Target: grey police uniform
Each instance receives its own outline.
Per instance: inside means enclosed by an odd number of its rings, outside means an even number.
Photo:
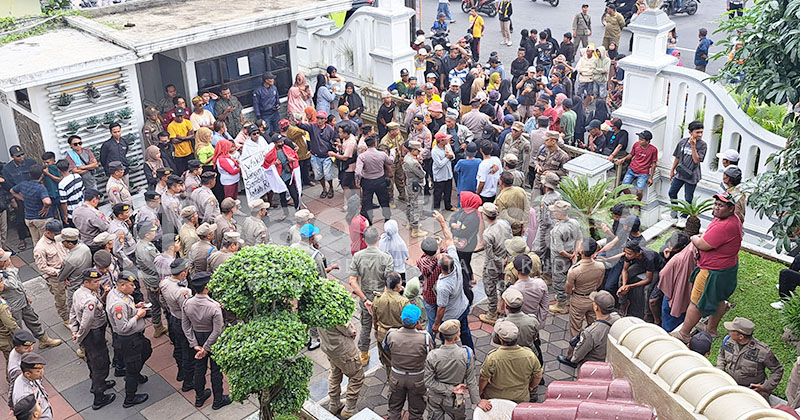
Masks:
[[[161,220],[158,211],[148,206],[144,206],[138,210],[136,219],[137,225],[142,224],[140,225],[150,226],[149,223],[145,225],[146,222],[154,223],[157,227],[156,236],[155,234],[154,242],[157,242],[161,240],[163,233],[161,224]]]
[[[222,332],[223,326],[223,315],[220,305],[207,295],[197,294],[183,303],[183,310],[182,329],[188,341],[190,350],[197,346],[202,346],[207,353],[205,357],[195,360],[193,383],[196,396],[200,396],[205,390],[206,381],[205,374],[210,360],[211,382],[215,403],[223,398],[222,374],[219,366],[210,356],[211,348]]]
[[[146,326],[144,319],[136,317],[137,309],[132,296],[124,294],[117,289],[112,289],[107,296],[106,309],[112,328],[117,335],[114,345],[115,351],[122,356],[126,370],[125,381],[126,402],[132,400],[136,394],[141,378],[141,369],[152,354],[151,342],[142,334]]]
[[[164,218],[163,219],[164,224],[163,229],[165,233],[173,233],[178,231],[183,223],[183,221],[180,216],[181,204],[181,200],[179,196],[176,196],[168,192],[167,192],[162,195],[162,209]]]
[[[10,265],[7,269],[0,270],[0,274],[4,278],[5,288],[0,294],[6,301],[17,324],[21,326],[24,322],[25,327],[33,333],[34,337],[39,338],[45,334],[37,313],[34,310],[30,303],[28,302],[25,288],[22,282],[19,278],[19,273],[17,268]]]
[[[159,285],[161,277],[155,265],[155,258],[160,254],[153,243],[141,239],[137,242],[135,253],[139,279],[143,281],[148,291],[149,302],[152,304],[151,311],[151,320],[154,325],[158,325],[162,323],[161,308],[161,302],[159,296]]]
[[[92,253],[88,246],[83,243],[78,243],[77,246],[70,250],[64,261],[64,266],[58,276],[58,281],[69,282],[66,286],[66,304],[67,308],[71,308],[72,304],[73,294],[82,284],[82,274],[84,270],[93,267]]]
[[[166,315],[169,334],[170,338],[173,343],[173,357],[176,361],[178,368],[178,378],[182,379],[184,383],[184,388],[191,388],[193,380],[193,361],[194,352],[189,348],[188,341],[182,329],[182,306],[192,295],[191,290],[183,285],[179,284],[175,278],[169,276],[162,279],[159,285],[160,293],[166,305],[167,309]]]
[[[188,258],[190,262],[190,273],[193,275],[199,272],[208,271],[208,259],[216,248],[211,242],[201,239],[200,241],[194,244],[189,252]]]
[[[89,205],[84,202],[73,210],[72,216],[73,222],[80,233],[80,241],[86,244],[91,244],[95,237],[99,234],[109,229],[109,222],[103,214],[97,209]]]
[[[109,225],[109,232],[115,236],[113,243],[113,253],[119,258],[123,259],[127,258],[131,263],[135,261],[136,241],[130,231],[129,227],[125,222],[118,219],[113,219]]]
[[[203,186],[196,189],[191,195],[191,201],[197,209],[199,218],[201,223],[205,222],[210,224],[214,222],[215,218],[220,215],[219,203],[211,190],[207,186]]]
[[[110,369],[110,359],[105,337],[107,320],[103,302],[97,294],[89,289],[82,286],[74,293],[72,305],[70,309],[70,324],[72,332],[76,335],[76,343],[83,346],[86,354],[86,360],[89,367],[90,377],[96,400],[103,397],[105,393],[106,380]]]
[[[42,411],[42,413],[38,420],[53,420],[53,411],[47,394],[40,380],[32,381],[28,380],[24,375],[20,374],[14,381],[12,388],[12,393],[13,397],[12,402],[15,404],[28,395],[33,394]]]

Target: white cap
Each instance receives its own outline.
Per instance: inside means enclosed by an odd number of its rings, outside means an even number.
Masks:
[[[532,73],[536,73],[536,67],[534,66],[529,66],[527,70],[527,72]]]
[[[719,153],[716,154],[717,158],[727,160],[733,162],[737,162],[740,160],[740,156],[738,152],[736,150],[732,149],[728,149],[723,152]]]
[[[425,48],[421,48],[418,50],[418,54],[421,55],[427,55],[428,53],[427,49]]]
[[[415,40],[415,44],[420,44],[424,43],[425,39],[425,36],[423,35],[418,35]]]

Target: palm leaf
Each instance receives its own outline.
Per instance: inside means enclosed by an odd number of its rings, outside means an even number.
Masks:
[[[618,204],[624,204],[630,206],[639,206],[644,205],[632,194],[625,194],[621,192],[634,186],[625,184],[613,187],[614,180],[611,179],[591,185],[586,174],[578,177],[564,177],[559,184],[559,191],[564,199],[585,218],[606,221],[610,220],[609,214],[612,207]]]
[[[714,200],[709,198],[699,203],[699,198],[695,197],[691,203],[681,199],[675,200],[675,202],[670,205],[670,210],[689,216],[697,216],[713,208]]]

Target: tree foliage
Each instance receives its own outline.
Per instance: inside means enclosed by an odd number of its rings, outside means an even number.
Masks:
[[[228,376],[232,399],[242,401],[252,394],[259,394],[262,407],[262,417],[270,417],[274,413],[290,415],[299,411],[309,394],[308,383],[312,373],[312,363],[305,355],[298,355],[306,342],[308,327],[327,328],[348,323],[356,307],[348,292],[339,282],[319,278],[314,261],[302,250],[278,245],[260,245],[243,248],[216,270],[209,285],[214,297],[227,309],[233,311],[242,322],[228,326],[212,349],[212,356]]]
[[[633,185],[625,184],[612,188],[615,179],[611,179],[591,185],[586,175],[581,175],[575,179],[568,177],[563,178],[558,187],[563,199],[571,204],[573,208],[579,211],[583,222],[587,222],[589,219],[601,221],[610,221],[610,209],[617,204],[624,204],[630,206],[639,206],[644,205],[634,195],[621,193],[625,190],[633,188]]]
[[[733,49],[733,59],[727,62],[715,79],[720,80],[738,78],[742,81],[732,86],[736,94],[743,95],[743,102],[748,105],[753,99],[770,105],[793,106],[800,101],[800,0],[763,0],[755,2],[745,9],[743,16],[721,22],[718,31],[728,33],[728,37],[720,43],[724,50],[717,58]],[[800,143],[797,138],[800,131],[797,114],[789,112],[786,117],[792,129],[783,150],[767,158],[768,169],[745,183],[745,190],[748,194],[748,204],[761,218],[768,218],[774,223],[768,232],[775,238],[778,251],[786,251],[800,243]],[[741,40],[741,48],[735,48]]]

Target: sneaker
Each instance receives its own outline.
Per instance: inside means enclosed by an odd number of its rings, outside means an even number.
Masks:
[[[778,310],[782,310],[784,306],[784,302],[782,301],[777,301],[779,302],[774,302],[770,303],[770,306],[775,309]]]
[[[307,348],[310,352],[311,351],[315,350],[320,347],[320,339],[318,338],[311,338],[308,343]]]
[[[680,217],[675,224],[676,227],[682,229],[686,227],[687,218]]]

